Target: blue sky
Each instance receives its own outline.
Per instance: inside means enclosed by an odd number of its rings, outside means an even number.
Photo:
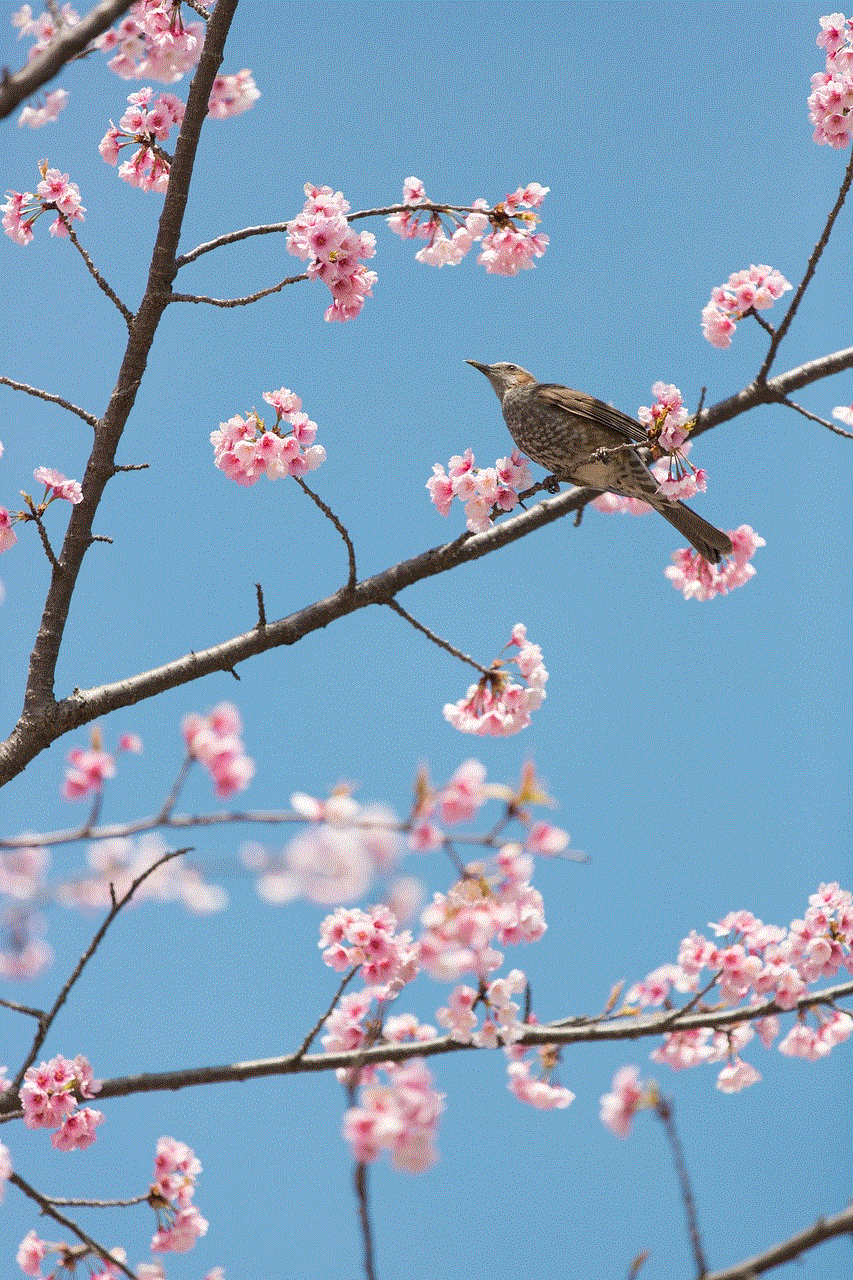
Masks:
[[[324,287],[302,283],[247,309],[174,306],[166,313],[118,460],[151,465],[110,485],[95,527],[114,542],[93,547],[79,582],[58,675],[58,693],[131,675],[253,626],[255,581],[263,582],[269,617],[280,617],[338,589],[347,569],[339,534],[286,482],[239,489],[213,468],[209,431],[283,384],[300,394],[330,458],[312,482],[353,534],[363,577],[461,533],[459,514],[441,519],[423,489],[433,464],[469,446],[485,465],[509,450],[495,395],[465,360],[510,360],[634,412],[660,378],[712,404],[750,383],[766,348],[759,327],[741,324],[730,352],[711,349],[698,324],[711,287],[750,262],[770,263],[797,283],[840,184],[847,155],[813,145],[806,107],[821,8],[803,4],[246,3],[239,7],[223,70],[251,67],[263,95],[252,113],[205,125],[181,248],[235,228],[293,217],[307,180],[342,190],[355,210],[393,203],[411,173],[439,200],[493,202],[531,179],[550,186],[541,224],[552,244],[537,268],[512,280],[486,275],[473,258],[440,272],[414,262],[414,248],[377,223],[376,295],[351,324],[324,324]],[[180,716],[234,699],[258,773],[241,805],[285,809],[294,790],[323,795],[342,778],[404,815],[419,762],[440,781],[471,755],[506,782],[532,757],[587,864],[545,863],[536,873],[550,927],[541,945],[507,953],[530,977],[541,1020],[600,1010],[613,985],[675,958],[680,938],[737,907],[783,926],[802,914],[819,881],[850,882],[850,446],[797,414],[765,407],[702,437],[693,450],[711,479],[696,508],[723,528],[749,523],[767,540],[748,587],[703,605],[682,600],[662,575],[679,538],[663,520],[586,514],[579,529],[562,520],[501,552],[407,590],[400,602],[426,625],[487,664],[522,620],[551,670],[546,702],[525,734],[505,740],[461,738],[440,713],[467,688],[468,672],[389,611],[367,610],[240,668],[114,715],[101,725],[109,745],[125,730],[143,736],[145,755],[123,759],[103,807],[109,822],[154,812],[181,764]],[[684,1275],[691,1266],[669,1154],[649,1115],[623,1143],[598,1124],[598,1100],[623,1062],[651,1071],[647,1042],[565,1053],[560,1077],[578,1096],[567,1112],[535,1114],[507,1095],[501,1054],[436,1061],[437,1087],[448,1095],[437,1167],[419,1178],[376,1167],[372,1182],[380,1277],[406,1280],[443,1275],[474,1280],[508,1264],[524,1274],[619,1275],[647,1248],[646,1276]],[[144,1191],[157,1136],[170,1133],[194,1146],[204,1167],[196,1199],[212,1229],[191,1255],[168,1258],[168,1277],[198,1277],[219,1262],[229,1278],[270,1273],[316,1280],[360,1276],[360,1248],[338,1084],[323,1076],[113,1101],[91,1151],[47,1160],[45,1135],[13,1134],[17,1168],[57,1195]],[[287,1053],[326,1006],[337,980],[316,953],[319,907],[261,905],[247,880],[229,875],[229,911],[206,919],[145,905],[119,922],[55,1028],[47,1052],[87,1052],[102,1077]],[[732,1264],[842,1207],[849,1193],[849,1050],[809,1065],[749,1046],[763,1083],[730,1098],[714,1089],[714,1071],[652,1072],[675,1101],[712,1268]],[[33,246],[0,245],[15,322],[4,326],[4,371],[100,413],[115,382],[125,325],[87,278],[74,252],[39,225]],[[33,190],[43,155],[79,183],[88,210],[80,237],[130,307],[141,298],[161,201],[121,184],[96,147],[132,89],[91,58],[64,73],[72,102],[58,123],[36,134],[5,125],[4,187]],[[5,390],[0,502],[11,507],[40,463],[82,476],[89,430],[60,410]],[[49,573],[37,540],[27,528],[3,562],[3,722],[13,724]],[[776,373],[850,344],[848,208],[780,355]],[[220,296],[245,295],[299,269],[278,235],[210,253],[179,276],[178,289]],[[58,798],[67,750],[88,741],[84,730],[43,753],[3,795],[5,831],[62,828],[83,816]],[[33,1005],[48,1002],[98,922],[54,910],[47,914],[58,966],[31,984],[0,992]],[[270,833],[225,826],[193,833],[196,860],[227,865],[250,835],[278,848]],[[152,1228],[145,1209],[89,1224],[141,1260]],[[822,416],[853,398],[849,373],[802,391],[799,401]],[[832,1242],[802,1261],[803,1280],[837,1271],[847,1246]],[[220,808],[202,772],[189,781],[179,808],[199,812]],[[39,1222],[15,1191],[4,1208],[13,1243]],[[430,1019],[447,992],[425,978],[404,1004]],[[437,889],[449,881],[437,856],[402,864]],[[4,1019],[5,1060],[14,1065],[28,1038],[11,1014]],[[56,874],[74,874],[84,849],[55,849]],[[58,503],[47,514],[57,544],[66,518]],[[1,54],[13,66],[21,54],[10,36]]]

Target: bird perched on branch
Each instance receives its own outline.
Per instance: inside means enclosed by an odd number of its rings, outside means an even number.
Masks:
[[[506,424],[520,450],[559,479],[602,492],[612,492],[648,503],[675,527],[709,563],[715,564],[733,549],[729,537],[679,501],[671,500],[660,493],[657,481],[634,448],[625,445],[649,445],[648,435],[640,424],[626,414],[585,393],[552,383],[538,383],[530,372],[514,364],[502,362],[489,365],[468,360],[487,377],[502,404]]]

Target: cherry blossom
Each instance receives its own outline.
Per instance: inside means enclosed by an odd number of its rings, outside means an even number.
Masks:
[[[702,311],[702,326],[705,337],[714,346],[723,349],[731,346],[731,339],[736,327],[735,322],[751,311],[768,308],[792,286],[776,269],[765,265],[752,265],[747,269],[732,273],[726,283],[712,289],[710,301]]]
[[[33,224],[43,211],[56,210],[58,215],[49,228],[50,235],[61,238],[68,235],[67,221],[84,220],[85,209],[82,205],[79,188],[76,183],[70,182],[68,173],[63,174],[57,169],[49,169],[45,160],[40,166],[42,180],[38,185],[35,193],[7,191],[8,200],[0,207],[3,211],[2,224],[7,235],[20,245],[28,245],[33,239]]]
[[[185,716],[182,722],[182,730],[189,754],[208,768],[214,780],[217,795],[225,797],[246,788],[255,772],[255,764],[245,753],[242,741],[242,724],[239,713],[232,703],[220,703],[206,718],[194,713]]]
[[[405,239],[422,238],[429,242],[415,254],[417,261],[434,266],[457,265],[477,242],[482,242],[482,250],[477,260],[490,273],[513,276],[519,271],[534,266],[532,258],[543,256],[549,241],[547,236],[533,233],[538,217],[530,210],[540,207],[549,189],[535,182],[519,188],[491,210],[483,198],[472,201],[472,211],[463,217],[461,212],[442,206],[428,210],[422,206],[435,203],[427,198],[423,183],[415,177],[408,177],[403,185],[403,203],[412,208],[387,216],[390,229]],[[443,219],[451,219],[455,226],[448,237]]]
[[[474,685],[469,686],[466,696],[457,703],[444,705],[444,716],[452,726],[463,732],[495,736],[506,736],[518,732],[530,723],[530,713],[540,707],[545,697],[544,685],[549,676],[542,661],[541,648],[526,640],[526,627],[517,623],[507,647],[517,645],[519,652],[510,659],[496,660],[489,671]],[[522,685],[510,679],[504,668],[510,662],[515,662],[526,684]]]
[[[742,525],[728,532],[734,550],[717,565],[712,565],[697,552],[686,548],[680,549],[672,554],[673,564],[664,570],[665,575],[676,589],[681,591],[686,599],[705,601],[728,592],[748,582],[755,574],[756,570],[750,561],[759,547],[766,545],[765,540],[757,535],[749,525]]]
[[[56,1149],[68,1151],[89,1146],[94,1140],[94,1127],[104,1120],[103,1113],[87,1108],[77,1110],[78,1098],[90,1099],[101,1089],[101,1082],[94,1079],[88,1060],[80,1055],[71,1061],[58,1054],[52,1060],[27,1069],[19,1094],[24,1113],[24,1121],[28,1128],[51,1128],[56,1130],[51,1140]]]
[[[309,262],[307,273],[311,278],[323,281],[332,293],[333,301],[324,314],[325,321],[343,321],[354,318],[362,309],[366,296],[372,296],[372,287],[378,278],[375,272],[366,270],[361,259],[371,258],[375,252],[375,236],[369,232],[357,233],[351,229],[346,216],[351,207],[342,194],[326,186],[319,188],[309,183],[303,188],[307,199],[301,213],[287,224],[287,247],[289,252]]]
[[[379,1072],[373,1072],[373,1081],[361,1087],[357,1105],[344,1113],[343,1136],[351,1144],[354,1159],[361,1163],[374,1162],[384,1150],[390,1152],[394,1168],[411,1172],[424,1172],[438,1160],[434,1142],[440,1117],[444,1109],[444,1095],[434,1091],[432,1074],[422,1059],[415,1058],[406,1062],[386,1064],[383,1069],[388,1084],[379,1083]]]
[[[68,479],[58,471],[47,467],[39,467],[34,472],[34,479],[46,486],[46,495],[50,493],[48,503],[57,498],[65,499],[73,504],[81,502],[83,497],[80,483],[72,479]]]
[[[17,543],[18,539],[12,527],[13,519],[11,514],[6,507],[0,507],[0,552],[7,550]]]
[[[235,116],[249,110],[261,96],[250,70],[244,69],[234,74],[217,76],[213,85],[208,106],[210,117],[217,119],[223,119]]]
[[[37,107],[28,105],[23,108],[18,120],[19,127],[27,126],[31,128],[38,128],[57,119],[60,114],[67,104],[69,96],[68,91],[60,88],[46,94],[41,105]]]
[[[121,21],[95,41],[95,46],[110,57],[108,64],[111,70],[123,79],[148,78],[167,83],[179,80],[198,63],[204,36],[204,26],[201,22],[183,23],[179,6],[175,6],[170,0],[138,0]]]
[[[131,185],[147,191],[165,192],[168,185],[171,159],[161,146],[168,138],[172,129],[181,125],[186,105],[172,93],[165,92],[155,96],[152,88],[147,86],[128,95],[129,106],[120,119],[118,126],[112,125],[98,146],[105,163],[116,166],[122,149],[128,146],[139,146],[134,155],[119,166],[119,176]]]
[[[652,1082],[641,1082],[639,1072],[639,1068],[635,1066],[626,1066],[617,1071],[613,1080],[610,1092],[601,1097],[600,1116],[602,1123],[619,1136],[624,1137],[629,1136],[634,1116],[640,1109],[655,1106],[657,1099],[657,1090]]]
[[[532,486],[533,481],[525,457],[516,449],[509,456],[499,459],[492,467],[480,468],[475,467],[473,453],[469,447],[464,454],[451,457],[447,472],[441,464],[433,464],[433,475],[426,483],[431,499],[441,515],[449,514],[453,498],[457,497],[464,505],[469,532],[484,532],[491,527],[495,510],[506,512],[513,509],[519,502],[519,494]]]
[[[162,1137],[158,1140],[155,1159],[155,1179],[150,1188],[149,1201],[157,1213],[158,1229],[152,1238],[151,1247],[153,1252],[185,1252],[193,1247],[197,1239],[207,1232],[208,1224],[193,1203],[196,1179],[201,1171],[201,1166],[193,1151],[184,1143],[169,1137]]]
[[[812,76],[811,81],[812,92],[808,100],[809,114],[814,127],[813,140],[819,144],[827,144],[835,148],[847,148],[853,137],[853,19],[846,19],[842,12],[820,17],[821,31],[815,42],[826,51],[825,70]]]
[[[276,392],[263,392],[263,398],[276,409],[276,422],[268,429],[255,410],[245,418],[236,415],[220,425],[220,429],[211,433],[215,465],[240,485],[252,486],[264,475],[273,480],[289,476],[301,476],[318,468],[326,459],[326,450],[314,442],[318,426],[301,410],[301,399],[288,389],[283,387]]]

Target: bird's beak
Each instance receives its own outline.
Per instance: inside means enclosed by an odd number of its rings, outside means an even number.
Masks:
[[[488,377],[489,375],[489,366],[473,360],[465,360],[468,364],[482,372]]]

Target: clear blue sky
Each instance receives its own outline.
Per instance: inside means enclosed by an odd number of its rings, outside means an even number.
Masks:
[[[750,382],[766,347],[759,327],[743,324],[727,354],[704,342],[698,318],[712,286],[751,262],[771,264],[796,283],[837,192],[847,155],[813,145],[806,107],[810,75],[821,68],[817,5],[767,4],[247,3],[239,7],[223,70],[252,69],[263,96],[251,113],[204,128],[182,248],[235,228],[289,218],[301,208],[306,180],[343,190],[355,210],[394,202],[411,173],[438,199],[495,201],[530,179],[550,186],[541,224],[552,244],[537,268],[512,280],[486,275],[473,259],[439,272],[414,262],[414,248],[377,223],[379,282],[357,321],[326,325],[323,286],[303,283],[248,309],[169,308],[118,461],[151,465],[111,483],[95,529],[115,541],[93,547],[80,579],[59,671],[58,693],[134,674],[251,627],[259,580],[274,618],[337,590],[347,571],[340,537],[293,485],[239,489],[212,467],[209,431],[283,384],[300,394],[330,458],[313,483],[353,533],[362,577],[461,533],[460,517],[439,518],[423,489],[432,465],[469,446],[487,464],[509,449],[497,400],[466,359],[511,360],[634,412],[660,378],[713,403]],[[664,521],[586,514],[579,530],[565,519],[506,550],[405,592],[402,605],[461,648],[488,663],[521,620],[551,669],[546,702],[525,734],[504,741],[462,738],[440,715],[468,686],[467,671],[388,611],[364,611],[290,648],[179,690],[103,722],[108,745],[126,730],[142,734],[146,754],[123,759],[103,812],[113,822],[156,811],[181,761],[180,716],[233,698],[258,775],[240,804],[283,809],[296,789],[321,796],[342,778],[405,814],[420,761],[440,780],[472,754],[507,782],[533,757],[586,864],[545,863],[537,873],[550,927],[542,944],[507,955],[529,974],[541,1020],[601,1010],[613,984],[674,959],[681,937],[738,907],[783,926],[802,914],[820,880],[850,884],[850,722],[851,446],[798,415],[768,408],[726,424],[694,448],[711,481],[697,507],[719,526],[750,524],[768,541],[748,587],[706,605],[683,601],[662,575],[679,538]],[[535,1114],[507,1094],[502,1054],[464,1055],[434,1064],[447,1104],[437,1168],[418,1178],[375,1167],[372,1199],[381,1280],[478,1280],[508,1268],[522,1275],[623,1276],[636,1253],[650,1249],[649,1278],[692,1273],[670,1157],[650,1116],[625,1143],[600,1127],[597,1101],[624,1062],[649,1070],[648,1042],[565,1053],[560,1077],[578,1096],[567,1112]],[[167,1258],[169,1280],[196,1278],[221,1263],[229,1280],[266,1274],[312,1280],[360,1276],[360,1246],[337,1082],[324,1076],[111,1101],[93,1149],[53,1160],[44,1134],[7,1136],[21,1172],[55,1195],[140,1193],[160,1133],[187,1140],[205,1166],[196,1198],[212,1229],[191,1254]],[[320,908],[260,905],[247,881],[230,876],[228,912],[208,919],[147,905],[121,919],[51,1035],[48,1053],[86,1051],[102,1077],[289,1052],[327,1004],[336,981],[315,950]],[[849,1051],[809,1065],[751,1045],[746,1054],[765,1080],[731,1098],[714,1089],[715,1070],[653,1074],[675,1101],[712,1268],[726,1266],[841,1208],[849,1193]],[[3,371],[101,412],[115,381],[125,328],[69,248],[39,228],[31,248],[0,244],[6,300]],[[4,187],[34,189],[41,156],[79,182],[88,213],[80,237],[130,307],[140,300],[161,200],[121,184],[96,147],[132,89],[91,58],[63,74],[72,102],[58,123],[36,134],[5,125]],[[12,507],[40,463],[82,476],[89,430],[59,410],[5,390],[0,502]],[[37,537],[27,530],[3,562],[3,722],[13,724],[49,573]],[[777,363],[776,372],[850,344],[848,208]],[[179,276],[178,289],[220,296],[246,295],[299,268],[280,237],[260,237],[207,256]],[[6,831],[65,827],[83,815],[58,799],[67,749],[89,741],[85,730],[42,754],[3,795]],[[0,993],[29,1004],[47,1004],[98,921],[50,909],[49,934],[62,959],[44,978]],[[145,1209],[87,1222],[141,1261],[153,1227]],[[252,830],[221,827],[193,835],[198,861],[227,864]],[[816,414],[853,399],[849,373],[799,395]],[[840,1273],[850,1249],[835,1242],[804,1259],[801,1280]],[[58,1239],[12,1191],[3,1210],[13,1248],[31,1225]],[[425,978],[403,1004],[430,1019],[447,992]],[[197,812],[220,807],[200,771],[179,806]],[[16,1064],[30,1029],[4,1016],[5,1061]],[[402,866],[444,888],[446,867],[421,855]],[[74,874],[85,850],[56,849],[56,873]],[[57,544],[66,519],[59,503],[47,515]],[[2,60],[17,66],[19,48],[7,38]]]

